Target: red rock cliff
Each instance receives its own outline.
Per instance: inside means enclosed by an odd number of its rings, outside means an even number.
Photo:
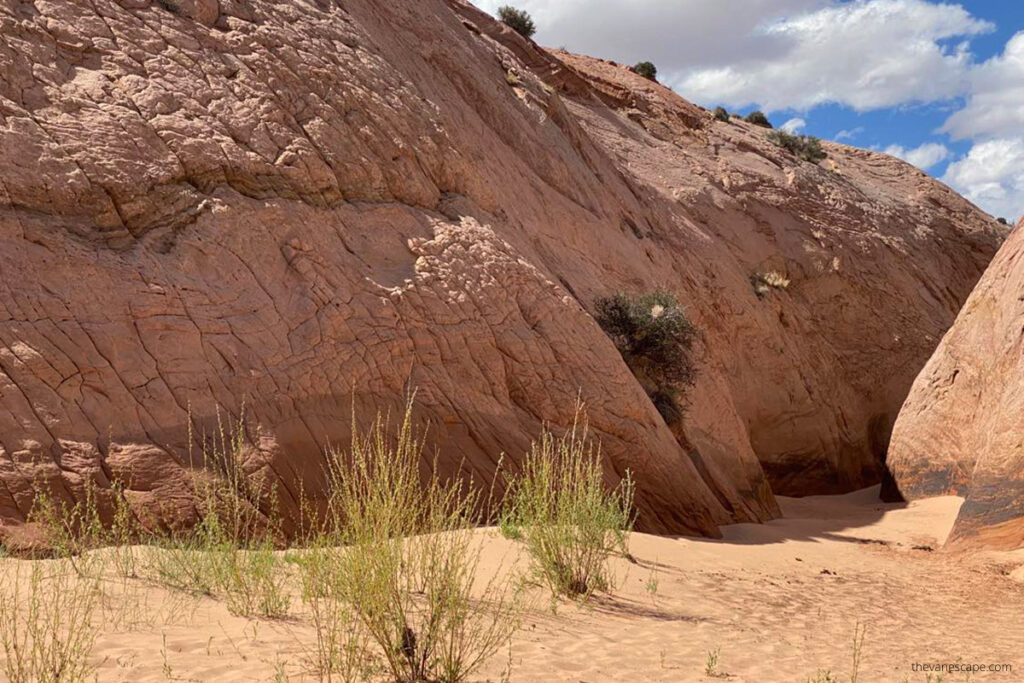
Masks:
[[[577,394],[588,404],[592,427],[602,440],[610,479],[635,471],[644,529],[713,534],[718,524],[769,519],[778,513],[768,482],[784,493],[843,491],[876,481],[892,421],[909,386],[1000,243],[993,221],[947,188],[892,157],[830,144],[822,165],[801,162],[764,139],[764,130],[741,122],[722,123],[663,88],[610,63],[543,50],[457,0],[274,2],[270,0],[97,0],[87,4],[33,0],[0,6],[0,519],[23,519],[39,481],[80,496],[84,480],[127,479],[137,509],[186,511],[190,415],[195,436],[212,427],[218,409],[247,416],[249,471],[273,472],[289,501],[322,485],[322,449],[347,440],[352,411],[362,420],[397,404],[415,386],[421,415],[431,420],[441,465],[489,478],[502,451],[517,459],[543,424],[567,425]],[[702,329],[699,376],[684,423],[670,430],[592,317],[594,299],[616,290],[641,291],[673,291]],[[773,271],[789,285],[756,292],[750,278]]]
[[[918,376],[896,423],[889,455],[894,478],[902,494],[909,498],[954,494],[966,497],[948,543],[958,546],[982,546],[1004,549],[1024,547],[1024,336],[1024,218],[996,256],[929,362]]]

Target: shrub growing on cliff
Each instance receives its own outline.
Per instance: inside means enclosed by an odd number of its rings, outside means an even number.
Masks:
[[[762,298],[768,294],[773,289],[783,290],[787,289],[791,281],[782,274],[776,271],[767,271],[762,273],[756,273],[750,277],[751,283],[758,298]]]
[[[714,119],[718,121],[725,122],[729,122],[731,118],[728,111],[723,107],[719,106],[714,109],[713,114]]]
[[[657,69],[653,63],[649,61],[642,61],[633,66],[632,69],[635,73],[649,80],[656,81]]]
[[[536,31],[536,26],[530,15],[525,11],[507,5],[498,8],[498,15],[501,21],[521,35],[526,38],[531,38]]]
[[[534,569],[553,594],[585,599],[594,592],[611,588],[615,582],[607,560],[618,550],[625,553],[628,534],[632,524],[633,484],[629,474],[613,489],[606,488],[600,461],[600,449],[589,438],[585,420],[578,411],[573,426],[563,437],[557,438],[547,431],[533,445],[521,473],[509,483],[501,514],[500,527],[514,532],[508,535],[524,541]]]
[[[822,149],[820,139],[813,136],[795,135],[781,131],[773,131],[766,136],[768,140],[785,149],[795,156],[811,163],[817,163],[826,158],[828,154]]]
[[[692,346],[697,336],[697,329],[687,318],[683,309],[672,295],[664,292],[633,296],[622,293],[596,300],[597,321],[615,343],[627,364],[638,377],[666,421],[670,423],[677,421],[681,415],[680,406],[685,397],[685,388],[694,384],[696,369],[691,357]]]
[[[767,128],[774,128],[763,112],[759,110],[756,110],[747,115],[744,120],[755,125]]]

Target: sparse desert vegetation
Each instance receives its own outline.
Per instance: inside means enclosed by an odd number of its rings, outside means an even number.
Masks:
[[[498,16],[501,21],[521,35],[526,38],[531,38],[536,31],[536,26],[531,16],[526,11],[508,5],[499,7],[498,11]]]
[[[827,154],[822,147],[820,139],[813,136],[791,134],[785,131],[771,131],[767,136],[768,140],[781,147],[800,159],[813,163],[817,163],[826,158]]]
[[[729,113],[724,107],[718,106],[713,111],[713,118],[718,121],[727,123],[731,121],[731,117]]]
[[[773,126],[765,114],[759,110],[755,110],[747,115],[744,119],[747,122],[762,127],[769,128],[773,128]]]
[[[364,433],[356,432],[348,449],[330,450],[324,462],[330,485],[324,514],[310,516],[300,537],[288,540],[280,529],[275,488],[258,476],[244,474],[244,422],[219,426],[192,477],[197,519],[187,528],[146,529],[134,517],[118,482],[101,496],[91,481],[81,501],[71,504],[52,498],[41,485],[30,522],[41,531],[50,560],[0,559],[0,641],[6,677],[17,683],[41,680],[90,681],[99,667],[92,647],[104,627],[127,628],[153,623],[154,611],[142,591],[222,604],[227,614],[255,624],[301,622],[311,633],[291,667],[321,680],[465,681],[508,644],[526,609],[527,569],[517,567],[518,542],[505,557],[487,556],[487,573],[480,571],[487,540],[484,515],[491,504],[467,479],[441,479],[434,468],[424,478],[424,441],[413,425],[411,401],[395,428],[382,416]],[[531,559],[530,574],[557,596],[581,598],[614,585],[606,560],[616,550],[624,552],[632,517],[632,483],[628,476],[615,487],[605,487],[599,445],[589,438],[581,405],[575,422],[561,438],[546,430],[525,458],[521,471],[506,475],[509,494],[501,512],[503,528],[513,526]],[[160,651],[164,678],[177,678],[164,634]],[[163,623],[172,623],[176,615],[167,612]]]
[[[969,581],[979,603],[999,606],[979,615],[977,628],[993,628],[1024,607],[1019,589],[981,566],[972,574],[939,556],[914,550],[922,533],[944,538],[960,504],[954,497],[890,507],[880,523],[876,491],[809,500],[781,499],[787,519],[772,524],[729,527],[724,541],[649,536],[632,532],[633,483],[629,475],[607,472],[583,412],[565,432],[544,431],[518,464],[500,468],[508,494],[501,504],[459,478],[440,479],[408,412],[393,427],[383,417],[325,460],[331,483],[326,510],[286,547],[273,514],[274,488],[260,484],[262,498],[218,467],[197,478],[199,521],[191,532],[145,529],[126,506],[99,490],[72,506],[41,495],[35,519],[55,557],[43,559],[0,558],[0,671],[10,681],[177,680],[465,681],[480,680],[614,680],[623,667],[653,680],[727,679],[858,683],[897,666],[901,680],[918,681],[907,669],[919,654],[892,633],[931,624],[938,634],[963,604],[948,599]],[[971,657],[1000,661],[1019,644],[1003,631],[989,640],[990,650],[971,643]],[[242,443],[234,426],[220,456],[237,457]],[[893,604],[921,604],[906,616],[876,604],[881,594]],[[933,647],[964,647],[954,632],[946,634]],[[498,528],[485,526],[489,504],[496,504]],[[793,646],[770,654],[762,647],[776,640]],[[892,595],[877,591],[876,577],[884,576]]]
[[[12,571],[4,572],[0,590],[0,641],[2,645],[3,665],[0,669],[12,683],[33,683],[37,681],[52,681],[56,683],[75,683],[90,680],[96,668],[91,652],[100,629],[94,618],[98,607],[101,588],[98,577],[83,577],[67,563],[35,561],[28,563],[19,563]]]
[[[613,553],[628,554],[628,535],[632,526],[633,486],[629,473],[613,488],[606,487],[600,456],[600,446],[590,439],[585,416],[577,410],[577,417],[571,429],[559,438],[546,431],[533,446],[520,473],[512,477],[502,510],[500,528],[510,537],[522,541],[528,552],[535,573],[555,594],[584,599],[596,591],[605,591],[615,587],[615,578],[608,562]]]
[[[758,272],[750,276],[750,281],[755,293],[759,298],[763,298],[773,290],[786,290],[792,281],[778,271],[772,270],[762,272]]]
[[[657,81],[657,68],[651,61],[641,61],[633,66],[632,70],[639,75],[649,80],[653,81]]]
[[[675,423],[681,418],[686,398],[686,390],[696,379],[696,368],[691,352],[698,335],[697,329],[690,321],[674,296],[666,292],[657,292],[641,295],[631,295],[620,292],[609,297],[598,299],[595,304],[598,323],[613,340],[627,364],[639,379],[666,422]]]
[[[411,403],[392,442],[384,420],[379,419],[366,436],[356,436],[348,452],[333,452],[330,459],[331,485],[327,534],[336,541],[332,546],[319,542],[317,552],[301,563],[307,575],[304,581],[314,595],[337,596],[344,600],[372,643],[383,656],[391,676],[397,681],[463,681],[506,643],[519,624],[521,605],[519,577],[499,567],[489,578],[478,577],[482,546],[472,531],[481,523],[479,493],[461,480],[440,480],[434,470],[424,482],[420,473],[423,445],[411,422]],[[364,646],[358,642],[343,642],[338,650],[347,654]]]

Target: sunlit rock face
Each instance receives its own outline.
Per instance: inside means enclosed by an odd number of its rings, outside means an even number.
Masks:
[[[955,546],[980,546],[1004,549],[1024,547],[1024,259],[1024,222],[1023,218],[989,267],[939,347],[916,380],[896,424],[889,456],[895,481],[901,493],[909,498],[954,494],[966,497],[948,543]]]
[[[877,481],[893,420],[912,382],[999,245],[1000,226],[947,188],[891,157],[832,144],[820,166],[800,161],[764,139],[764,130],[738,121],[726,123],[618,65],[540,48],[461,2],[273,2],[269,0],[100,0],[76,3],[34,1],[0,7],[0,520],[20,522],[42,484],[71,499],[120,479],[137,514],[165,522],[191,516],[190,471],[221,425],[241,419],[246,437],[239,458],[246,472],[275,482],[289,519],[303,497],[324,495],[324,449],[347,444],[352,426],[399,407],[414,390],[417,420],[429,422],[428,455],[444,471],[490,483],[501,455],[513,468],[545,423],[558,430],[571,423],[577,397],[584,402],[612,484],[630,470],[637,482],[640,529],[714,535],[720,523],[767,520],[779,513],[769,485],[787,495],[844,491]],[[594,301],[615,291],[671,291],[702,331],[697,348],[698,376],[682,421],[668,425],[592,316]]]

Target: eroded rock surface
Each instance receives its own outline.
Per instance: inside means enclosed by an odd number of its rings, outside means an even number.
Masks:
[[[730,123],[709,121],[709,114],[619,65],[589,58],[557,53],[592,84],[602,100],[623,116],[609,118],[600,107],[570,104],[588,132],[630,174],[672,212],[673,237],[688,235],[670,248],[679,287],[708,335],[709,363],[719,372],[776,494],[801,495],[847,491],[877,482],[893,421],[916,373],[938,342],[1003,237],[1003,228],[954,192],[898,159],[833,143],[823,143],[829,157],[819,165],[800,162],[765,139],[765,131],[734,118]],[[774,272],[790,282],[784,289],[761,285],[763,296],[752,295],[750,278]]]
[[[915,382],[896,423],[889,457],[895,481],[904,497],[913,498],[953,494],[966,497],[949,540],[950,545],[988,547],[1006,549],[1024,547],[1024,224],[1022,220],[994,259],[951,328]]]
[[[610,482],[631,469],[636,475],[642,529],[714,535],[718,524],[769,519],[778,512],[768,481],[786,494],[848,490],[877,480],[890,424],[912,381],[997,247],[1002,236],[995,222],[939,183],[889,157],[832,144],[821,167],[801,162],[764,140],[764,130],[739,122],[725,123],[618,65],[542,50],[463,2],[431,0],[413,3],[243,0],[96,0],[90,4],[36,0],[4,4],[0,15],[0,519],[23,520],[39,483],[79,496],[85,481],[125,480],[139,514],[188,514],[188,465],[214,430],[218,414],[246,417],[248,470],[274,473],[288,505],[322,487],[322,449],[347,442],[351,424],[400,405],[413,387],[443,467],[489,480],[502,451],[517,460],[544,423],[566,426],[578,395],[587,403],[593,432],[602,439]],[[684,423],[667,426],[590,314],[595,298],[619,290],[646,292],[657,287],[676,294],[702,329],[700,373]],[[750,278],[773,271],[785,275],[789,287],[756,293]]]

